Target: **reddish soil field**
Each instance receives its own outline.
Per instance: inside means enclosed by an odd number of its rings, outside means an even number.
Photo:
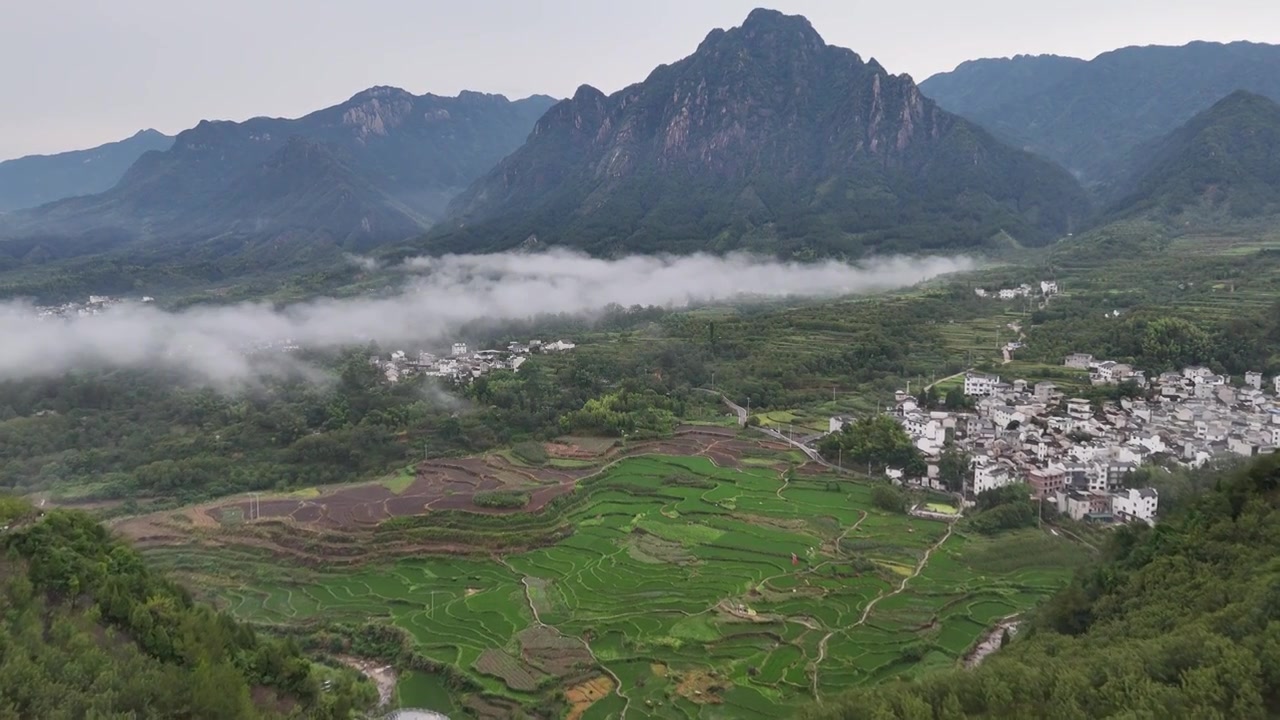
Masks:
[[[251,502],[246,497],[187,510],[188,523],[194,527],[216,527],[231,521],[276,520],[320,530],[349,530],[370,529],[389,518],[420,515],[435,510],[454,510],[490,514],[512,514],[540,510],[555,497],[570,492],[580,479],[598,472],[600,468],[537,468],[518,466],[499,454],[485,456],[427,461],[418,466],[415,480],[399,494],[376,482],[322,490],[322,495],[303,498],[263,497],[255,506],[251,517]],[[604,456],[595,455],[603,463],[630,454],[703,455],[721,467],[739,467],[742,454],[771,450],[787,450],[786,444],[767,440],[741,439],[733,428],[681,426],[672,438],[635,443],[625,448],[610,448]],[[158,515],[153,523],[144,517],[126,520],[119,529],[132,536],[149,537],[162,541],[184,535],[184,527],[172,526]],[[530,501],[523,509],[481,508],[474,503],[475,493],[502,489],[529,493]]]

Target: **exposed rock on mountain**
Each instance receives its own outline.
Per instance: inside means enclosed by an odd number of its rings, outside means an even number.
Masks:
[[[425,243],[435,251],[485,251],[513,247],[536,235],[542,243],[576,246],[595,253],[755,249],[802,255],[974,248],[1002,231],[1031,244],[1068,232],[1088,211],[1085,195],[1067,173],[1050,163],[1000,143],[982,129],[937,107],[906,75],[896,75],[846,49],[827,45],[805,18],[757,9],[737,29],[712,31],[690,57],[655,69],[646,80],[608,96],[586,85],[551,109],[537,124],[526,143],[456,199],[450,210],[453,219],[430,234]]]

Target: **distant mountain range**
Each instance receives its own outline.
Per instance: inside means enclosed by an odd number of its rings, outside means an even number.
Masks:
[[[1243,91],[1236,91],[1212,106],[1169,135],[1142,148],[1132,176],[1123,180],[1123,191],[1110,210],[1113,215],[1152,211],[1167,216],[1176,216],[1188,209],[1221,211],[1231,217],[1248,217],[1280,213],[1280,105],[1267,98]]]
[[[1131,171],[1138,148],[1161,138],[1238,89],[1280,100],[1280,46],[1242,42],[1228,43],[1195,42],[1181,47],[1129,47],[1102,54],[1090,61],[1053,56],[1018,56],[1013,58],[974,60],[923,81],[920,89],[946,109],[977,122],[1001,138],[1054,160],[1089,184],[1110,184]]]
[[[1034,246],[1132,212],[1173,216],[1194,205],[1228,217],[1277,213],[1276,99],[1280,97],[1280,47],[1242,43],[1120,49],[1089,61],[1049,55],[972,61],[921,84],[823,40],[805,18],[757,9],[737,28],[712,31],[692,54],[609,96],[585,84],[566,101],[538,95],[518,101],[467,91],[452,99],[379,86],[298,119],[256,118],[242,122],[203,122],[171,140],[152,132],[96,150],[0,163],[0,202],[22,204],[39,193],[74,195],[35,207],[0,214],[0,294],[60,295],[138,287],[228,285],[320,268],[331,274],[343,253],[418,254],[564,246],[601,256],[749,250],[798,259],[890,253],[974,251],[1015,242]]]
[[[827,45],[805,18],[757,9],[736,29],[712,31],[692,55],[670,65],[659,66],[643,81],[608,96],[587,85],[551,109],[537,124],[527,142],[453,202],[450,215],[425,241],[431,252],[492,251],[536,243],[572,246],[594,253],[725,251],[744,248],[804,256],[975,248],[1003,232],[1030,244],[1063,235],[1088,216],[1089,204],[1073,178],[1052,163],[1002,144],[981,128],[943,110],[921,94],[908,75],[895,75],[849,50]]]
[[[130,138],[89,149],[46,155],[34,155],[0,162],[0,212],[32,207],[68,197],[98,193],[111,188],[140,156],[151,150],[165,150],[172,146],[174,138],[148,128],[139,132]]]
[[[96,195],[66,199],[0,217],[0,264],[22,266],[106,252],[124,253],[147,262],[228,262],[234,265],[288,266],[343,250],[357,251],[419,234],[439,217],[449,200],[521,143],[538,118],[555,100],[541,95],[513,102],[497,95],[464,92],[457,97],[417,96],[396,88],[378,87],[360,93],[346,102],[296,119],[256,118],[243,122],[203,122],[177,136],[169,150],[143,153],[113,188]]]

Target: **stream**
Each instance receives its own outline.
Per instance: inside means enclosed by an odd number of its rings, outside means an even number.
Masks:
[[[1011,636],[1015,636],[1022,621],[1019,616],[1014,615],[1002,619],[986,634],[978,644],[963,660],[964,667],[973,668],[979,665],[990,655],[1000,649],[1004,631],[1008,630]]]

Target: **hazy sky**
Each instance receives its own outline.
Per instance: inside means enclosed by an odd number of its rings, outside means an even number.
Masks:
[[[124,137],[147,126],[173,134],[205,118],[242,119],[256,115],[295,116],[336,103],[371,85],[396,85],[417,93],[453,94],[464,88],[520,96],[536,93],[567,96],[583,82],[609,92],[644,78],[654,65],[687,56],[711,28],[737,25],[760,0],[359,0],[0,0],[0,158],[87,147]],[[891,72],[907,72],[919,80],[971,58],[1029,53],[1052,53],[1089,57],[1116,47],[1139,44],[1181,44],[1194,39],[1280,42],[1280,3],[1276,0],[777,0],[765,6],[806,15],[829,43],[850,47],[866,58],[875,57]]]

